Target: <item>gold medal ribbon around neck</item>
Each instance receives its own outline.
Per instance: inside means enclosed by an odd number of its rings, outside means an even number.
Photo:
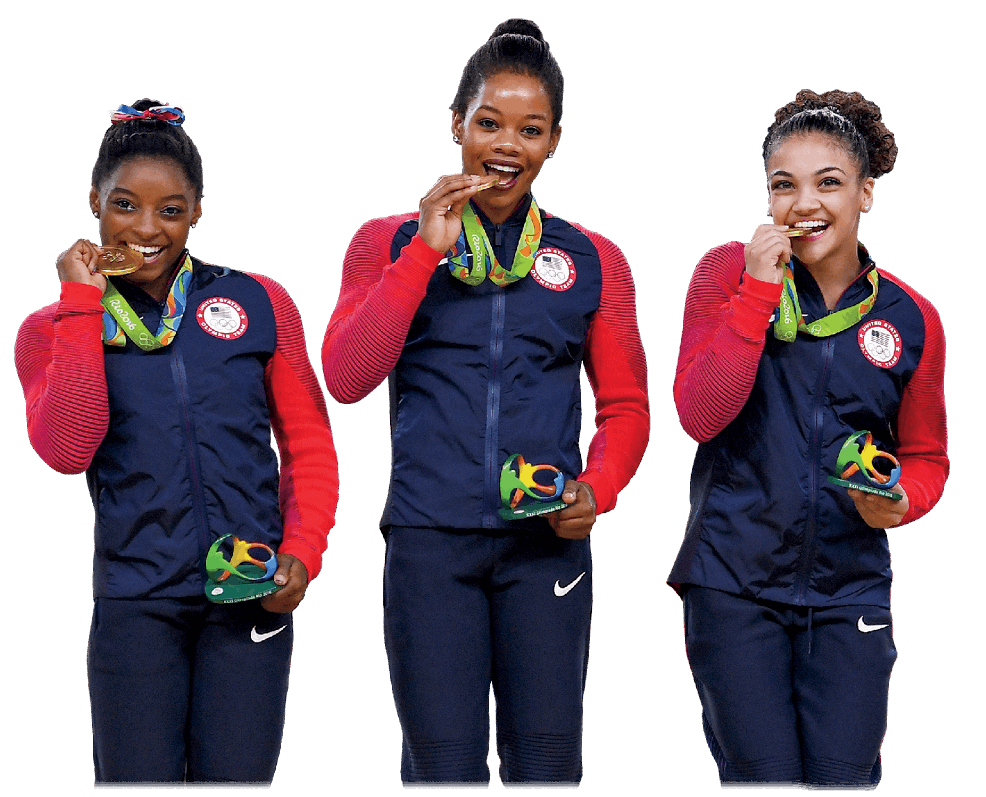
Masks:
[[[125,346],[127,337],[144,351],[151,351],[169,345],[176,335],[186,308],[188,286],[192,277],[192,259],[187,253],[172,283],[165,301],[165,308],[156,334],[151,333],[113,283],[109,280],[101,302],[104,308],[103,319],[103,339],[106,345]]]
[[[535,255],[539,247],[542,231],[540,211],[536,202],[532,197],[513,262],[507,270],[499,262],[482,224],[470,203],[466,204],[462,215],[463,229],[454,247],[447,255],[449,270],[454,277],[472,286],[479,285],[487,276],[487,256],[493,265],[489,270],[489,280],[500,286],[506,286],[527,276],[533,265]],[[471,252],[472,258],[472,268],[468,264],[468,256]]]
[[[875,266],[866,275],[872,287],[871,295],[857,304],[829,314],[807,324],[801,311],[794,280],[793,270],[789,263],[785,268],[780,301],[774,326],[774,333],[777,339],[786,342],[794,342],[799,331],[819,338],[834,335],[856,325],[874,307],[878,293],[879,276]]]

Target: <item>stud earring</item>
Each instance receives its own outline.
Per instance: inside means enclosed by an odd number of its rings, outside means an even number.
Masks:
[[[94,218],[99,219],[100,217],[99,212],[95,210],[92,211]]]
[[[457,144],[461,144],[461,140],[458,135],[453,135],[453,142]]]
[[[549,151],[547,155],[548,158],[553,158],[554,154],[554,151]]]

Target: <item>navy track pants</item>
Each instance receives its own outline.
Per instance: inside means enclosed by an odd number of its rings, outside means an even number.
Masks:
[[[212,605],[204,597],[187,599],[122,600],[99,598],[95,601],[88,653],[89,682],[92,714],[96,782],[169,782],[196,781],[269,783],[273,777],[281,743],[293,634],[291,615],[264,612],[257,600],[225,605]]]
[[[384,579],[385,637],[394,696],[403,732],[402,779],[406,782],[488,782],[489,700],[491,684],[496,702],[496,739],[503,782],[579,782],[581,778],[582,699],[588,656],[591,603],[591,564],[588,540],[563,540],[550,533],[499,534],[495,532],[390,527]]]
[[[723,782],[807,783],[812,785],[873,787],[881,780],[880,749],[886,731],[889,679],[896,656],[889,610],[872,606],[840,606],[814,609],[751,599],[705,588],[689,587],[684,595],[685,646],[702,705],[705,734]]]

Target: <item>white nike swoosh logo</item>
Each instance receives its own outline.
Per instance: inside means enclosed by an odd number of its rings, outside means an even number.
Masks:
[[[554,586],[554,594],[559,597],[565,596],[570,591],[574,588],[585,575],[585,571],[583,571],[576,579],[566,586],[562,587],[557,579]]]
[[[858,630],[863,633],[868,633],[889,627],[889,624],[868,625],[864,620],[863,616],[860,616],[857,625]]]
[[[287,626],[285,625],[273,631],[261,634],[257,630],[255,625],[251,630],[251,638],[253,642],[258,643],[262,642],[276,635],[285,629]]]

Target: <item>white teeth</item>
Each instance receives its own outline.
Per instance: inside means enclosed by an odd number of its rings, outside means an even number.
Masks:
[[[828,226],[828,223],[823,221],[800,221],[802,222],[797,222],[792,226],[797,227],[807,227],[811,228],[815,227]]]
[[[152,247],[143,246],[131,243],[127,243],[127,247],[144,255],[155,254],[163,250],[164,246]]]
[[[520,171],[519,167],[512,167],[494,164],[486,164],[487,168],[494,170],[511,173],[517,173]]]

